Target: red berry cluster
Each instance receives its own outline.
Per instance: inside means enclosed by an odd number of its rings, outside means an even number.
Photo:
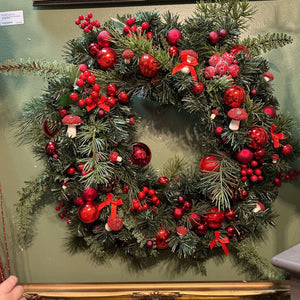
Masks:
[[[82,16],[84,15],[80,15],[79,14],[78,19],[75,20],[75,24],[79,26],[80,28],[84,30],[85,33],[87,33],[93,30],[94,26],[98,28],[100,27],[100,22],[97,20],[90,20],[93,18],[93,14],[92,13],[88,13],[86,17]]]
[[[239,66],[236,64],[239,63],[235,60],[235,56],[231,53],[225,52],[222,56],[215,54],[211,56],[208,62],[209,62],[209,66],[204,69],[204,75],[206,79],[217,78],[224,76],[227,76],[227,78],[234,78],[238,76],[239,72]]]
[[[264,180],[264,178],[262,174],[262,166],[259,166],[259,162],[256,160],[251,160],[249,164],[242,164],[241,167],[240,176],[241,174],[241,181],[245,181],[249,178],[251,182],[255,182]]]
[[[293,170],[295,171],[290,171],[287,173],[286,174],[282,172],[278,174],[276,178],[274,180],[274,184],[277,186],[281,186],[281,181],[284,180],[295,180],[296,178],[296,176],[300,175],[300,170],[298,169]]]
[[[185,212],[190,212],[193,206],[193,202],[192,201],[187,199],[183,196],[179,196],[178,199],[178,207],[175,208],[173,212],[173,216],[176,220],[180,220],[183,216]]]
[[[126,91],[120,91],[119,93],[117,86],[114,84],[112,83],[107,85],[106,90],[107,97],[105,101],[106,104],[111,108],[115,107],[117,104],[119,102],[123,104],[128,103],[130,99],[130,97]]]
[[[160,201],[157,195],[156,196],[156,191],[153,189],[149,189],[149,188],[145,186],[138,194],[138,199],[134,198],[132,201],[131,211],[135,211],[140,212],[143,210],[148,210],[151,206],[153,207],[154,206],[158,207],[160,205]]]
[[[148,22],[144,22],[139,26],[137,26],[135,17],[131,17],[131,18],[126,19],[126,24],[123,28],[123,32],[127,34],[128,37],[132,37],[134,33],[137,38],[139,38],[139,36],[136,36],[137,33],[142,34],[146,32],[149,28],[150,27]],[[153,38],[153,33],[149,31],[146,34],[147,39],[149,39]]]
[[[82,173],[79,175],[84,176],[88,174],[94,170],[94,168],[90,168],[89,170],[84,170],[84,165],[86,165],[82,162],[81,161],[77,167],[78,172]]]
[[[67,213],[67,210],[62,208],[65,206],[64,202],[62,202],[57,206],[56,205],[55,210],[59,212],[61,209],[61,208],[63,209],[62,212],[59,213],[59,217],[63,219]]]

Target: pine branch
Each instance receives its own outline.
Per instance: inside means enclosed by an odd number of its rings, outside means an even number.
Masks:
[[[250,51],[251,55],[256,56],[261,55],[259,54],[264,53],[292,43],[293,41],[292,37],[284,33],[268,33],[264,35],[259,35],[255,38],[251,38],[249,37],[245,39],[241,42],[241,44],[247,47]]]

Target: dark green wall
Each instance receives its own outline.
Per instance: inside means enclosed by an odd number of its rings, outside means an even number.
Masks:
[[[38,96],[44,84],[39,78],[23,77],[14,78],[0,75],[0,178],[5,202],[6,222],[8,229],[13,270],[23,282],[89,282],[122,281],[210,280],[243,280],[247,277],[238,274],[238,270],[227,260],[223,263],[211,261],[208,265],[208,276],[204,277],[190,273],[179,275],[170,272],[167,266],[160,265],[152,269],[137,273],[131,272],[117,258],[104,266],[95,266],[84,256],[79,255],[71,256],[64,252],[65,223],[58,219],[54,208],[50,207],[42,210],[37,218],[36,227],[37,235],[31,248],[24,250],[19,247],[16,237],[13,222],[15,216],[14,205],[18,200],[17,192],[23,185],[24,181],[32,178],[39,172],[40,164],[33,158],[29,147],[17,145],[11,123],[16,120],[25,101],[34,96]],[[30,0],[0,0],[1,11],[24,10],[25,25],[0,27],[0,63],[7,59],[32,57],[49,60],[60,60],[64,42],[82,33],[73,23],[79,14],[86,14],[91,11],[100,22],[118,14],[133,13],[138,10],[152,10],[156,8],[160,13],[168,10],[180,14],[182,18],[189,16],[193,10],[194,4],[170,6],[75,9],[34,9]],[[274,87],[283,111],[290,112],[299,125],[300,105],[300,1],[296,0],[252,2],[259,8],[247,34],[252,35],[269,32],[286,32],[294,37],[294,43],[282,49],[276,50],[266,55],[270,61],[275,78]],[[258,248],[259,252],[268,259],[289,247],[300,242],[300,191],[300,177],[292,184],[286,184],[281,189],[280,195],[275,206],[280,215],[277,220],[277,228],[269,232],[264,242]],[[186,156],[187,150],[184,143],[176,138],[176,132],[166,132],[159,126],[149,120],[141,138],[152,148],[154,165],[158,170],[167,158],[179,153]],[[153,116],[147,111],[148,119],[153,118],[159,122],[157,115]],[[173,121],[169,115],[166,122],[171,125]],[[299,160],[295,167],[300,167]]]

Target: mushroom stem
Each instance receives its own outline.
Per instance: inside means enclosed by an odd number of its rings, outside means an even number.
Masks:
[[[132,59],[124,59],[125,64],[130,64],[131,60]]]
[[[214,120],[216,116],[216,114],[212,113],[210,117],[213,121]]]
[[[276,164],[278,160],[278,159],[273,158],[272,161],[272,163]]]
[[[75,138],[76,136],[76,128],[77,124],[68,124],[67,135],[67,136],[71,138]]]
[[[236,120],[232,119],[229,125],[229,128],[233,131],[235,131],[239,129],[240,121],[241,120]]]

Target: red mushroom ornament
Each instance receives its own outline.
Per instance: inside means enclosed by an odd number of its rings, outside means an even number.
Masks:
[[[268,82],[273,80],[274,78],[273,74],[269,73],[270,72],[266,72],[263,74],[265,81],[267,81]]]
[[[126,50],[124,50],[122,54],[122,56],[124,59],[125,64],[130,64],[131,60],[134,56],[134,52],[132,50],[128,49]]]
[[[74,115],[75,116],[70,115],[66,115],[62,120],[62,123],[68,126],[67,132],[67,136],[71,138],[75,138],[76,136],[76,126],[80,125],[82,123],[82,119],[78,116]]]
[[[279,159],[279,155],[277,154],[273,154],[271,155],[272,161],[272,163],[275,163],[273,164],[277,163],[278,159]]]
[[[229,128],[233,131],[235,131],[239,129],[240,121],[246,119],[248,115],[247,114],[243,109],[239,108],[233,108],[227,113],[228,117],[232,119],[229,125]]]

